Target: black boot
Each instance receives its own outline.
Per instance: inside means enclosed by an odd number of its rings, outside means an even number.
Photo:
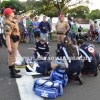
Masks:
[[[21,71],[16,69],[15,69],[15,65],[12,65],[15,70],[15,72],[18,73]]]
[[[18,73],[21,71],[16,69],[15,68],[15,72]]]
[[[15,68],[15,72],[18,73],[20,72],[20,70],[16,70]]]
[[[17,74],[15,70],[14,66],[9,66],[10,74],[11,74],[11,78],[21,78],[22,76]]]
[[[76,77],[76,79],[80,84],[81,85],[84,83],[81,73]]]

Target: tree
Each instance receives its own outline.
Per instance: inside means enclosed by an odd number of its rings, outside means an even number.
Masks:
[[[26,7],[26,11],[33,10],[34,6],[34,2],[35,4],[36,0],[31,0],[33,1],[28,0],[25,2],[23,2],[23,5]]]
[[[26,9],[22,2],[21,2],[17,0],[13,0],[15,1],[12,0],[10,1],[3,1],[1,4],[2,7],[8,8],[9,7],[16,10],[15,14],[16,12],[16,14],[20,14],[20,11],[25,12],[26,10]]]
[[[56,8],[59,16],[60,13],[64,13],[65,10],[71,8],[69,7],[75,6],[79,4],[84,4],[89,3],[89,0],[75,0],[77,1],[73,0],[76,2],[72,3],[72,0],[40,0],[43,2],[48,3],[52,3]]]
[[[33,8],[37,14],[38,15],[43,14],[47,16],[54,17],[54,16],[58,16],[57,11],[54,5],[48,2],[45,2],[45,0],[43,1],[38,1],[34,3],[34,8]]]
[[[88,7],[86,6],[80,6],[73,8],[74,9],[70,9],[68,12],[68,16],[70,17],[79,18],[86,18],[90,11]]]
[[[98,9],[94,10],[93,10],[88,14],[88,18],[93,20],[98,19],[100,19],[100,10]]]

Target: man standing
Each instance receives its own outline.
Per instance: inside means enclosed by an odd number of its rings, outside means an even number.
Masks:
[[[78,27],[75,19],[74,22],[74,23],[71,28],[71,37],[72,41],[74,39],[76,39],[76,35],[78,32]]]
[[[52,18],[51,16],[49,20],[48,18],[48,22],[50,25],[52,31]],[[49,33],[50,37],[50,40],[52,40],[52,32]]]
[[[3,25],[4,27],[3,22],[4,21],[3,17],[0,16],[0,47],[2,47],[2,42],[6,48],[7,47],[6,44],[6,42],[3,36],[4,34],[3,35],[4,31],[3,27],[4,29]]]
[[[59,20],[56,25],[57,37],[57,41],[58,43],[57,48],[60,48],[58,47],[61,42],[63,42],[65,37],[66,37],[66,33],[70,28],[68,22],[64,21],[64,16],[65,15],[61,14],[60,13]]]
[[[6,18],[4,24],[4,29],[6,37],[6,42],[8,50],[8,64],[10,72],[11,78],[21,78],[21,75],[17,74],[17,73],[21,71],[15,69],[15,63],[16,55],[18,48],[19,41],[20,35],[18,24],[13,20],[14,16],[13,10],[10,8],[6,8],[3,13],[4,14]]]
[[[98,28],[97,21],[94,21],[94,28],[93,26],[94,29],[93,36],[92,36],[94,41],[97,40],[98,30]]]
[[[33,24],[34,29],[34,33],[35,41],[36,43],[40,38],[40,31],[39,26],[40,22],[39,22],[37,17],[35,17]]]
[[[67,31],[66,36],[70,37],[71,39],[71,26],[74,24],[72,19],[70,18],[69,17],[68,22],[70,29]]]
[[[33,25],[31,24],[33,24],[31,19],[29,18],[31,17],[28,17],[26,23],[27,30],[29,35],[29,43],[32,44],[33,44],[34,40],[33,42],[34,38],[33,36],[32,27]]]
[[[25,29],[24,24],[23,19],[24,21],[24,16],[21,16],[21,18],[19,22],[19,28],[21,36],[21,38],[20,42],[25,43],[25,35],[24,37]]]
[[[43,20],[41,23],[40,21],[39,28],[41,32],[40,34],[41,38],[46,37],[46,41],[48,42],[48,34],[51,30],[51,28],[49,24],[46,20],[46,15],[45,17],[44,15]]]

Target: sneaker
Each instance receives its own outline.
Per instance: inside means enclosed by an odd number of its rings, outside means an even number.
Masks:
[[[31,67],[29,66],[31,65],[27,65],[25,69],[27,75],[37,75],[41,74],[36,72],[36,67],[39,67],[36,65],[35,64],[33,68]]]
[[[33,75],[34,73],[34,69],[28,65],[27,65],[25,69],[26,70],[26,74],[29,75]]]

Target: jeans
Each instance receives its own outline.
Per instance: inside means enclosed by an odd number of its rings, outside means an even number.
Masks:
[[[33,45],[34,41],[34,35],[32,30],[30,30],[28,31],[29,35],[29,43],[32,43]]]
[[[46,42],[48,42],[48,33],[40,33],[41,38],[46,37]]]
[[[66,35],[67,37],[71,38],[71,34],[70,30],[69,30]]]
[[[72,41],[74,39],[76,39],[76,33],[72,33],[71,37]]]

